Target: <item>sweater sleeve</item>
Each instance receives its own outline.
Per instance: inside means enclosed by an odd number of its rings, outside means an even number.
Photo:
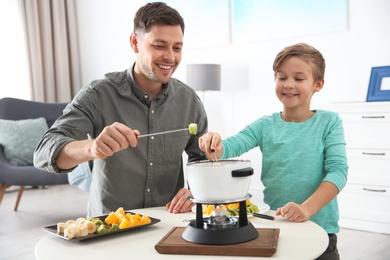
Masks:
[[[223,153],[221,159],[226,159],[241,156],[241,155],[258,146],[260,142],[259,137],[260,139],[262,128],[261,119],[257,119],[257,120],[247,126],[237,134],[226,139],[222,141],[223,149]]]
[[[348,167],[346,154],[344,132],[342,122],[339,116],[335,113],[335,119],[337,120],[332,120],[332,125],[329,130],[325,137],[325,153],[324,164],[326,175],[323,181],[327,181],[333,183],[338,188],[339,192],[343,189],[347,181],[347,177]]]

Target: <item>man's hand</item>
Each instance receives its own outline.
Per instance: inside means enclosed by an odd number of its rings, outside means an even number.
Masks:
[[[59,169],[70,169],[84,162],[98,158],[100,159],[104,159],[121,150],[126,149],[129,145],[133,147],[137,147],[137,136],[140,135],[139,130],[133,130],[125,125],[117,122],[109,126],[105,127],[100,135],[95,140],[84,140],[71,142],[65,145],[57,157],[55,163]]]
[[[105,127],[101,133],[93,142],[91,149],[91,153],[94,158],[104,159],[112,155],[117,152],[122,150],[128,148],[128,146],[135,147],[137,146],[137,136],[140,135],[139,130],[133,130],[125,125],[117,122],[116,122],[111,125]]]
[[[191,191],[185,188],[181,188],[172,200],[166,204],[166,208],[167,207],[169,212],[172,213],[176,214],[177,213],[181,213],[190,212],[192,207],[196,204],[192,203],[188,198],[192,195]]]

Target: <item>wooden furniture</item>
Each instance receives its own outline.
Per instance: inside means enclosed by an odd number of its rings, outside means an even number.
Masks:
[[[11,164],[6,158],[4,154],[3,148],[0,144],[0,204],[7,188],[12,185],[19,186],[18,196],[15,204],[14,211],[17,211],[25,186],[39,186],[63,184],[68,184],[67,174],[57,175],[40,170],[39,170],[32,165],[24,166],[16,166]],[[49,127],[53,124],[56,119],[61,115],[67,103],[45,103],[12,98],[2,98],[0,101],[0,118],[7,120],[15,120],[30,119],[44,117]]]
[[[191,212],[180,214],[175,214],[169,213],[165,207],[158,207],[134,210],[131,211],[141,214],[145,214],[151,217],[160,219],[162,221],[152,226],[127,232],[123,232],[117,235],[107,236],[83,242],[75,242],[65,240],[52,234],[48,234],[39,240],[35,248],[35,257],[42,260],[51,259],[61,260],[66,259],[110,259],[114,256],[118,257],[136,259],[207,259],[226,258],[226,256],[204,255],[161,254],[154,247],[175,227],[185,227],[189,224],[186,220],[195,218],[195,214]],[[245,259],[314,259],[323,253],[327,247],[329,241],[327,233],[319,226],[311,221],[307,221],[302,223],[293,223],[288,221],[281,217],[276,217],[275,221],[253,217],[247,219],[257,228],[280,229],[280,233],[276,253],[271,257],[245,257]],[[244,259],[244,257],[236,256],[229,256],[228,259]],[[266,214],[274,216],[275,211],[268,211]],[[55,223],[47,223],[50,225]]]
[[[339,195],[340,221],[340,227],[390,234],[390,102],[355,102],[351,103],[342,103],[332,104],[322,108],[338,112],[343,121],[345,133],[348,163],[349,164],[348,181],[346,186]]]

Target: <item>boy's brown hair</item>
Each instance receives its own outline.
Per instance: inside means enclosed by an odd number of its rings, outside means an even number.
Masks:
[[[308,63],[312,65],[314,82],[319,81],[324,79],[325,71],[325,60],[320,52],[316,49],[310,45],[305,43],[299,43],[289,46],[285,47],[283,50],[278,53],[274,61],[273,67],[275,77],[283,61],[290,57],[294,56],[302,59]]]

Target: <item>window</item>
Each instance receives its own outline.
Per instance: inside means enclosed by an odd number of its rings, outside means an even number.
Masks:
[[[30,100],[31,99],[29,78],[28,69],[28,61],[25,43],[24,33],[18,3],[18,1],[12,0],[0,0],[0,31],[2,35],[0,43],[0,75],[1,81],[0,98],[7,97],[13,97]]]

